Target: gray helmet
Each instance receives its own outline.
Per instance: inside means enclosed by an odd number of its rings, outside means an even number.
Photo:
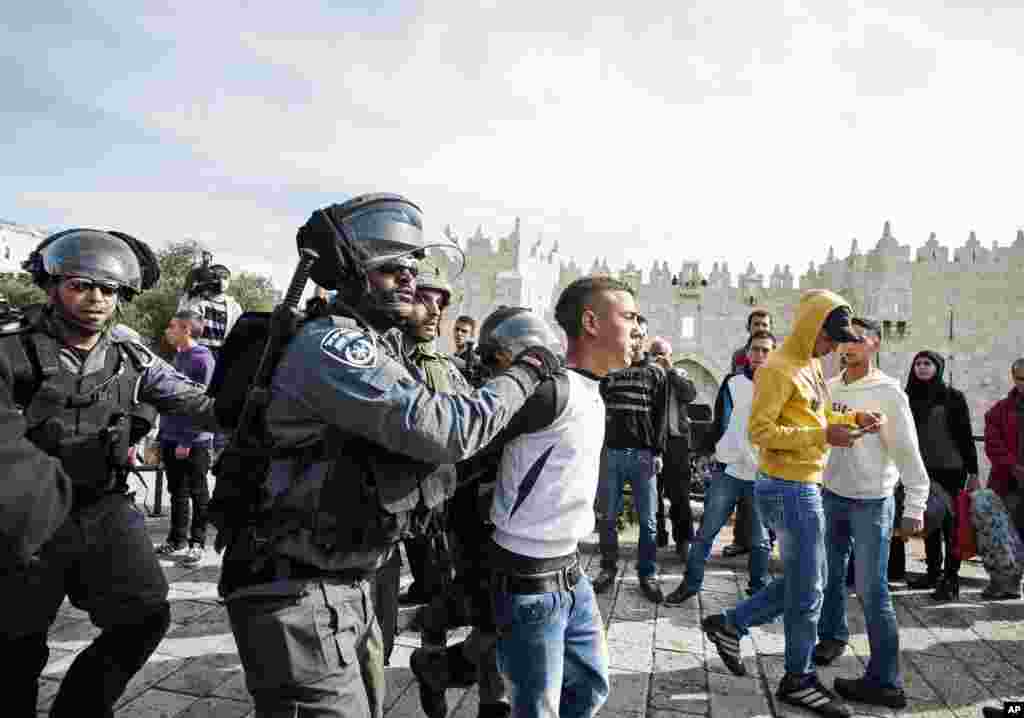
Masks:
[[[342,243],[346,241],[364,270],[399,261],[415,268],[416,260],[423,256],[425,244],[423,236],[421,211],[415,204],[400,195],[387,193],[374,193],[359,196],[342,203],[317,210],[298,231],[297,242],[300,248],[309,247],[317,251],[319,258],[310,270],[310,277],[319,285],[327,289],[336,289],[348,279],[358,275],[358,269],[351,266]]]
[[[144,289],[143,270],[136,251],[123,235],[95,229],[72,229],[53,235],[45,240],[30,254],[22,268],[32,274],[37,285],[44,287],[54,278],[62,276],[76,276],[115,284],[130,296]]]
[[[488,360],[498,351],[506,351],[514,357],[527,348],[538,346],[544,346],[557,355],[563,355],[561,339],[548,323],[525,307],[512,307],[502,306],[486,318],[481,325],[476,350],[484,360]]]

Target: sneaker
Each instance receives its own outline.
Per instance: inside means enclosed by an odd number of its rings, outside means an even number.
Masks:
[[[749,553],[751,549],[747,547],[737,544],[731,544],[724,547],[722,554],[725,558],[730,558],[743,555]]]
[[[744,676],[747,672],[741,658],[740,647],[740,636],[728,628],[722,614],[705,617],[701,623],[702,628],[710,641],[715,644],[718,654],[732,673],[738,676]]]
[[[827,666],[845,653],[847,646],[845,642],[832,639],[822,639],[815,647],[813,653],[813,659],[815,664],[821,666]]]
[[[875,686],[866,682],[863,678],[851,679],[836,677],[834,681],[835,692],[845,700],[884,706],[897,709],[902,709],[908,704],[903,688]]]
[[[592,586],[595,594],[602,594],[606,592],[611,588],[615,581],[617,576],[617,571],[613,569],[602,569],[599,575],[593,582]]]
[[[657,576],[639,577],[639,584],[641,592],[651,603],[659,604],[664,601],[664,596]]]
[[[155,553],[159,556],[169,556],[182,554],[186,552],[188,548],[187,545],[175,543],[165,542],[155,548]]]
[[[183,558],[183,563],[192,565],[193,564],[198,564],[202,559],[205,552],[203,546],[191,545],[185,552]]]
[[[848,718],[852,715],[850,709],[839,701],[835,694],[822,685],[816,674],[806,676],[787,674],[780,683],[776,696],[782,702],[809,710],[827,718]]]
[[[664,602],[666,606],[678,606],[683,604],[691,598],[698,595],[699,591],[687,588],[684,582],[673,591],[665,597]]]
[[[934,575],[926,574],[917,577],[906,579],[907,587],[912,590],[922,590],[933,589],[937,587],[939,582],[939,577]]]

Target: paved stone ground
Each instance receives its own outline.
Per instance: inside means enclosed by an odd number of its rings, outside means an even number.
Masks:
[[[741,643],[749,677],[733,677],[698,628],[701,617],[730,606],[742,597],[747,580],[745,559],[722,559],[721,548],[732,540],[728,527],[717,540],[701,599],[678,609],[651,605],[640,595],[630,559],[623,559],[616,587],[598,600],[607,626],[612,671],[610,696],[601,717],[663,718],[812,715],[776,702],[773,694],[783,671],[783,639],[781,622],[761,627]],[[1024,699],[1024,601],[987,604],[977,598],[986,581],[980,564],[965,562],[960,602],[934,605],[924,592],[896,591],[906,686],[912,705],[904,712],[855,704],[857,715],[975,718],[983,705],[1000,705],[1004,698]],[[230,718],[253,715],[226,613],[215,594],[219,560],[211,552],[199,566],[186,568],[169,561],[164,564],[171,584],[172,626],[155,654],[129,686],[115,714],[120,718],[224,716]],[[98,633],[84,614],[65,603],[50,635],[51,657],[40,688],[40,712],[44,715],[71,660]],[[387,718],[422,716],[407,659],[419,641],[413,632],[400,634],[388,673]],[[820,671],[828,686],[836,675],[855,677],[862,673],[868,644],[858,600],[850,597],[851,650],[832,667]],[[450,690],[451,717],[475,718],[477,702],[475,690]],[[678,584],[683,569],[671,548],[659,552],[665,592]],[[598,575],[595,544],[584,546],[584,558],[590,577]],[[909,569],[922,571],[923,545],[914,541]],[[156,542],[165,536],[167,517],[149,521]],[[635,536],[623,535],[623,551],[635,548]]]

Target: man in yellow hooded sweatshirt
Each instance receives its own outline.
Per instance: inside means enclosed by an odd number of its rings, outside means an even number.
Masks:
[[[831,717],[844,718],[851,713],[818,679],[812,659],[822,603],[826,561],[824,516],[821,489],[822,476],[830,447],[850,447],[863,432],[877,432],[885,417],[873,412],[834,413],[819,359],[834,351],[842,343],[863,341],[851,328],[852,309],[841,296],[826,290],[810,290],[802,294],[791,334],[755,375],[753,399],[748,427],[750,440],[759,450],[759,467],[754,493],[763,519],[778,535],[783,563],[783,574],[749,599],[722,613],[705,618],[701,625],[727,667],[737,676],[747,673],[740,655],[740,640],[751,626],[763,625],[783,615],[785,640],[785,673],[776,695],[780,700]]]

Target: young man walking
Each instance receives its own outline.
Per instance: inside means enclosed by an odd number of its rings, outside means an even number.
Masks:
[[[823,503],[825,516],[828,575],[814,655],[816,665],[829,665],[845,651],[850,632],[847,617],[847,568],[853,548],[857,592],[862,601],[870,648],[870,658],[863,678],[835,678],[834,691],[847,700],[899,708],[907,706],[900,673],[898,625],[888,585],[889,549],[894,520],[896,482],[903,481],[905,500],[900,527],[905,535],[921,532],[930,483],[920,453],[909,402],[899,383],[872,365],[881,343],[881,326],[871,319],[853,318],[853,330],[864,342],[844,344],[841,351],[846,370],[828,383],[834,412],[854,410],[879,412],[888,418],[877,435],[865,436],[853,447],[832,450],[824,475]]]
[[[171,503],[170,529],[166,542],[156,549],[157,555],[181,555],[184,563],[195,564],[201,560],[205,549],[207,522],[207,510],[210,496],[207,475],[210,468],[213,445],[213,433],[199,430],[191,418],[185,416],[163,415],[160,422],[159,437]],[[204,329],[202,316],[190,310],[176,312],[165,332],[166,341],[176,350],[173,365],[175,369],[198,385],[207,386],[213,376],[215,361],[210,349],[197,341]]]
[[[706,489],[704,516],[687,561],[685,579],[664,601],[669,605],[680,605],[701,591],[707,562],[717,535],[742,497],[753,498],[757,466],[757,452],[748,438],[748,422],[753,395],[755,373],[765,363],[776,344],[775,336],[766,331],[756,331],[748,340],[747,353],[748,361],[739,372],[726,378],[722,384],[716,399],[714,429],[708,440],[714,445],[716,458],[724,467]],[[770,541],[756,503],[752,502],[752,548],[749,561],[750,585],[747,593],[757,593],[766,583],[770,553]]]
[[[725,612],[705,618],[701,625],[726,665],[736,676],[747,673],[741,660],[739,642],[748,629],[783,616],[785,639],[785,672],[776,695],[781,701],[825,715],[843,718],[851,714],[819,680],[811,663],[821,606],[825,569],[824,519],[820,485],[829,447],[851,447],[862,432],[877,432],[884,416],[870,412],[834,414],[819,359],[835,350],[840,343],[862,341],[851,329],[851,308],[843,298],[827,290],[815,289],[804,292],[798,305],[792,331],[783,344],[756,373],[749,428],[750,441],[759,448],[759,469],[754,495],[765,522],[777,532],[783,561],[783,574],[746,601]]]
[[[510,691],[512,717],[521,718],[591,718],[606,700],[609,689],[607,648],[601,616],[590,581],[578,564],[578,542],[594,530],[593,505],[597,490],[605,425],[605,409],[600,390],[601,379],[610,372],[627,367],[639,317],[632,288],[608,277],[587,277],[569,284],[557,302],[555,316],[568,337],[567,368],[562,382],[549,381],[510,424],[519,433],[504,444],[491,516],[495,527],[492,548],[494,616],[498,632],[498,664]],[[512,324],[515,314],[503,323]]]

